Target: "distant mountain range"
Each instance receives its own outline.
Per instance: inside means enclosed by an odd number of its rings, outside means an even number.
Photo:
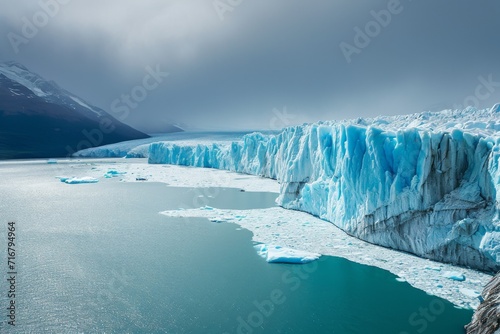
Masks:
[[[22,65],[14,62],[0,63],[0,159],[44,158],[51,157],[65,157],[81,149],[99,146],[129,140],[145,138],[149,136],[119,121],[103,110],[87,102],[73,94],[59,87],[55,82],[46,80],[32,72]]]

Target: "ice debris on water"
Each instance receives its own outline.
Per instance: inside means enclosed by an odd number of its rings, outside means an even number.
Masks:
[[[63,182],[67,184],[76,184],[93,183],[97,183],[99,180],[95,178],[91,177],[79,177],[81,178],[75,177],[57,177],[59,178],[61,182]]]
[[[125,172],[120,172],[113,169],[109,169],[104,175],[105,178],[109,178],[116,177],[122,175],[127,173]]]
[[[452,280],[459,281],[465,281],[466,279],[465,275],[463,273],[457,272],[447,271],[443,273],[443,277],[445,277]]]
[[[302,264],[306,263],[311,262],[318,259],[321,255],[316,253],[308,252],[279,246],[275,245],[259,244],[254,246],[254,247],[258,254],[260,256],[270,263],[283,263]]]

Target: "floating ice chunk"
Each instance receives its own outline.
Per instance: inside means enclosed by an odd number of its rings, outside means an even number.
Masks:
[[[109,178],[116,177],[120,175],[126,174],[126,172],[119,172],[113,169],[111,169],[107,171],[104,175],[105,178]]]
[[[318,259],[321,255],[320,254],[297,250],[274,245],[260,244],[254,246],[259,256],[263,258],[269,263],[286,263],[301,264],[311,262]]]
[[[212,210],[215,208],[208,206],[203,206],[205,207],[200,207],[200,210]]]
[[[397,277],[396,280],[396,281],[401,282],[407,282],[407,280],[406,279],[401,277]]]
[[[93,183],[97,183],[99,180],[95,178],[91,177],[83,177],[79,178],[75,177],[70,178],[68,177],[59,177],[62,183],[63,182],[67,184],[74,184]]]
[[[48,159],[47,162],[47,164],[57,164],[57,160],[55,159]]]
[[[466,278],[464,274],[459,272],[457,272],[447,271],[443,273],[443,277],[457,281],[465,281]]]
[[[80,178],[71,178],[66,180],[65,183],[70,184],[75,184],[92,183],[97,183],[99,180],[95,178],[91,177],[82,177]]]

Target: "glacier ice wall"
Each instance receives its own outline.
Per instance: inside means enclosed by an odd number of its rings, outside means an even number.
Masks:
[[[167,142],[152,143],[149,147],[149,163],[174,164],[223,169],[277,179],[281,188],[278,204],[286,208],[305,211],[331,222],[348,233],[369,242],[436,260],[470,267],[490,272],[499,271],[500,239],[498,212],[500,175],[499,164],[499,141],[494,135],[500,122],[490,120],[498,119],[497,110],[479,111],[468,109],[461,112],[427,113],[409,116],[311,124],[286,128],[278,135],[266,135],[255,133],[244,136],[243,140],[225,144],[178,145]]]

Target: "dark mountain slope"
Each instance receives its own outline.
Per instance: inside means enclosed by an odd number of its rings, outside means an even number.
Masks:
[[[53,82],[47,81],[37,75],[30,72],[23,66],[15,63],[0,64],[0,159],[60,157],[68,156],[78,150],[128,140],[144,138],[149,136],[120,122],[104,111],[87,103],[81,99],[62,89]]]

